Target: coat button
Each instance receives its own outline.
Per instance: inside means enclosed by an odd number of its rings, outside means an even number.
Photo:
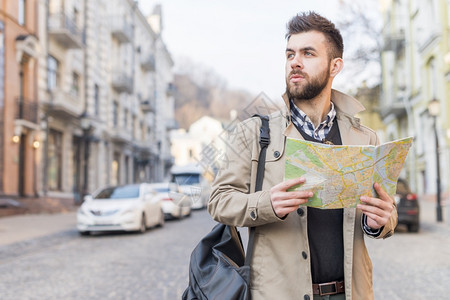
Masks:
[[[308,295],[304,295],[304,300],[310,300],[310,296]]]
[[[297,214],[300,216],[303,216],[304,214],[304,210],[302,208],[298,208],[297,210]]]
[[[302,251],[302,257],[305,259],[307,259],[307,253],[304,251]]]
[[[275,159],[276,158],[280,157],[280,152],[279,151],[275,151],[273,155],[274,155]]]

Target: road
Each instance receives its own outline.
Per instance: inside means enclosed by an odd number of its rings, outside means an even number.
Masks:
[[[401,300],[406,299],[420,300],[425,299],[445,299],[450,292],[450,212],[448,213],[444,223],[436,223],[435,203],[421,201],[421,228],[419,233],[407,233],[406,228],[399,226],[393,236],[385,240],[365,239],[373,263],[374,271],[374,289],[375,299]]]
[[[151,299],[166,300],[179,299],[187,284],[189,254],[200,238],[208,232],[214,224],[207,211],[193,211],[192,216],[183,220],[166,222],[165,227],[152,229],[144,234],[105,234],[82,237],[73,229],[44,237],[0,247],[0,299]],[[411,234],[400,228],[393,237],[385,240],[366,240],[374,267],[374,287],[375,299],[440,299],[450,292],[450,226],[445,223],[437,224],[433,218],[434,208],[427,203],[423,203],[422,228],[418,234]]]
[[[190,253],[199,239],[211,229],[214,223],[205,210],[193,212],[191,217],[182,220],[166,222],[163,228],[151,229],[143,234],[104,234],[85,237],[79,236],[75,229],[43,238],[36,239],[31,242],[18,243],[0,248],[0,298],[4,300],[9,299],[157,299],[181,299],[181,295],[188,283],[188,265]]]

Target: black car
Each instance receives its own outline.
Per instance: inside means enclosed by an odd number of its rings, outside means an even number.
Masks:
[[[396,194],[394,197],[397,205],[398,217],[398,223],[406,225],[409,232],[418,232],[420,223],[419,221],[420,209],[416,193],[412,193],[406,180],[400,178],[397,183],[397,187]]]

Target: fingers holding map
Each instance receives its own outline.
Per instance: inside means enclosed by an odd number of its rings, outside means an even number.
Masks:
[[[410,137],[375,146],[329,145],[291,138],[287,138],[286,145],[285,180],[302,176],[306,177],[306,182],[290,189],[291,190],[313,190],[314,196],[303,206],[308,206],[326,209],[356,207],[361,196],[377,197],[373,185],[376,181],[391,196],[395,193],[397,181],[412,143],[412,138]]]

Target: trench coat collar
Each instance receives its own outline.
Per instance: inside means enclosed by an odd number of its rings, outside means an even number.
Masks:
[[[348,115],[353,116],[358,113],[365,110],[365,107],[357,100],[351,96],[336,90],[332,88],[331,94],[331,98],[336,108],[336,112],[343,112]],[[287,114],[290,114],[290,104],[289,99],[285,92],[282,97],[286,105],[287,110]]]
[[[359,118],[354,117],[354,115],[365,110],[365,107],[357,100],[355,98],[334,89],[332,89],[331,94],[331,98],[334,104],[337,113],[336,117],[340,125],[341,124],[340,120],[346,119],[352,126],[357,128],[360,126],[360,122]],[[303,138],[296,128],[293,126],[290,115],[290,103],[289,99],[286,93],[282,95],[282,97],[285,103],[284,112],[285,117],[288,121],[287,127],[284,133],[285,136],[294,137],[294,138],[303,139]],[[343,143],[346,143],[347,138],[343,136]],[[354,143],[349,141],[349,145]]]

